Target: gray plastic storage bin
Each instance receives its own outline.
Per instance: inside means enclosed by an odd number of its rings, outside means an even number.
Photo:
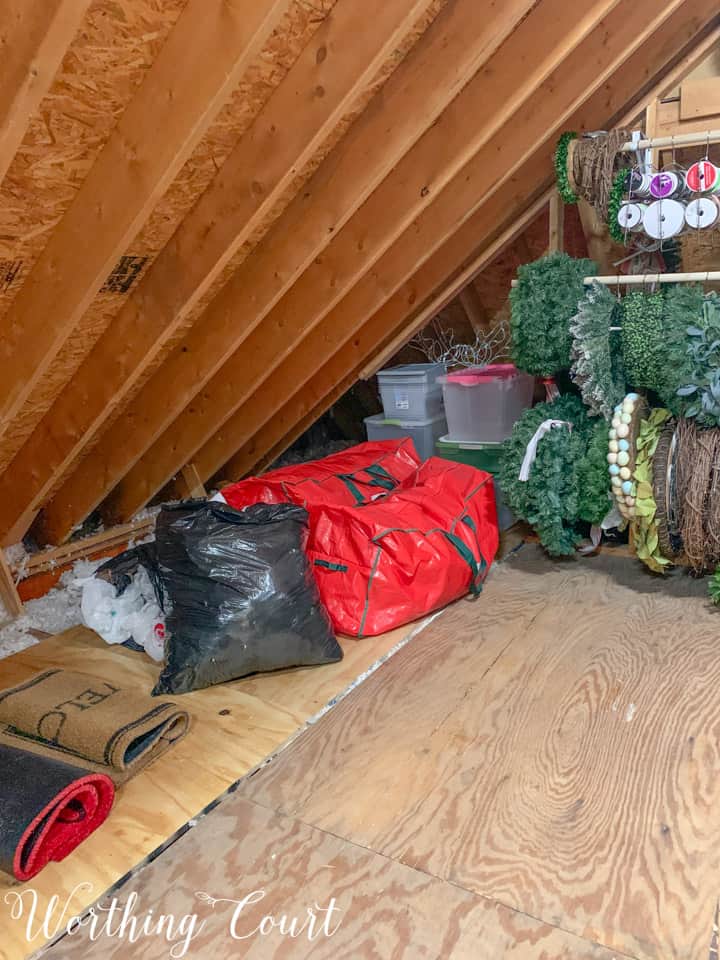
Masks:
[[[400,419],[404,421],[421,421],[434,418],[443,412],[443,399],[442,386],[436,379],[445,372],[444,364],[426,364],[408,364],[379,371],[377,375],[385,417],[389,419]]]
[[[455,441],[488,443],[501,442],[510,436],[513,426],[527,407],[531,406],[534,392],[534,377],[518,370],[511,364],[497,364],[479,368],[472,368],[439,377],[444,391],[445,412],[448,423],[448,439]]]
[[[418,421],[401,421],[396,418],[388,419],[382,414],[365,418],[368,441],[378,441],[410,437],[413,441],[419,457],[424,461],[435,454],[435,442],[447,432],[447,424],[445,418],[442,414],[434,418]]]

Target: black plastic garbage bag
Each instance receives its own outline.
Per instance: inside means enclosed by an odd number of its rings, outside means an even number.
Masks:
[[[165,610],[165,602],[163,586],[158,563],[156,542],[152,541],[130,548],[104,562],[96,570],[94,576],[108,580],[116,589],[118,595],[122,594],[129,585],[140,567],[144,567],[148,575],[161,610]]]
[[[172,608],[167,618],[166,663],[153,694],[182,693],[256,673],[294,666],[321,664],[339,660],[343,657],[305,555],[308,518],[305,510],[292,504],[258,504],[239,511],[218,502],[195,500],[164,506],[156,523],[156,540],[161,577]]]

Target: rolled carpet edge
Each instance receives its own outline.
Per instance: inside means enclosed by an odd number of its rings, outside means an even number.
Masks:
[[[115,788],[111,779],[104,773],[91,773],[74,765],[0,744],[0,869],[21,882],[36,876],[50,861],[59,862],[72,852],[106,820],[114,802]]]

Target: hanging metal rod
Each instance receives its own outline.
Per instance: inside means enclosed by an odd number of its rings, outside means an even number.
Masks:
[[[685,282],[720,282],[720,271],[704,271],[700,272],[674,273],[660,273],[629,275],[620,275],[590,276],[583,278],[583,284],[589,285],[595,282],[608,286],[621,285],[648,285],[654,283],[667,284]],[[518,286],[518,279],[513,279],[511,283],[513,287]]]
[[[662,137],[643,139],[635,143],[628,141],[622,144],[619,149],[620,152],[634,152],[645,149],[654,148],[667,148],[693,146],[720,142],[720,130],[709,130],[704,132],[688,133]]]

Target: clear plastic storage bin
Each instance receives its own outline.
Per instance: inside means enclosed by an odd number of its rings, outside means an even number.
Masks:
[[[448,438],[454,441],[489,443],[500,442],[508,438],[513,426],[524,410],[532,404],[535,378],[518,370],[511,364],[497,364],[479,368],[473,368],[440,376],[438,381],[442,384],[448,428]]]
[[[418,421],[431,419],[441,414],[443,409],[443,399],[442,386],[438,381],[438,377],[445,373],[445,365],[428,363],[426,364],[408,364],[379,371],[377,375],[385,416],[389,419],[400,419],[404,421]]]
[[[445,418],[442,414],[434,418],[417,421],[402,421],[396,418],[387,419],[383,413],[365,418],[367,437],[369,441],[378,441],[410,437],[413,441],[419,457],[424,461],[435,454],[435,443],[447,430],[447,424]]]

